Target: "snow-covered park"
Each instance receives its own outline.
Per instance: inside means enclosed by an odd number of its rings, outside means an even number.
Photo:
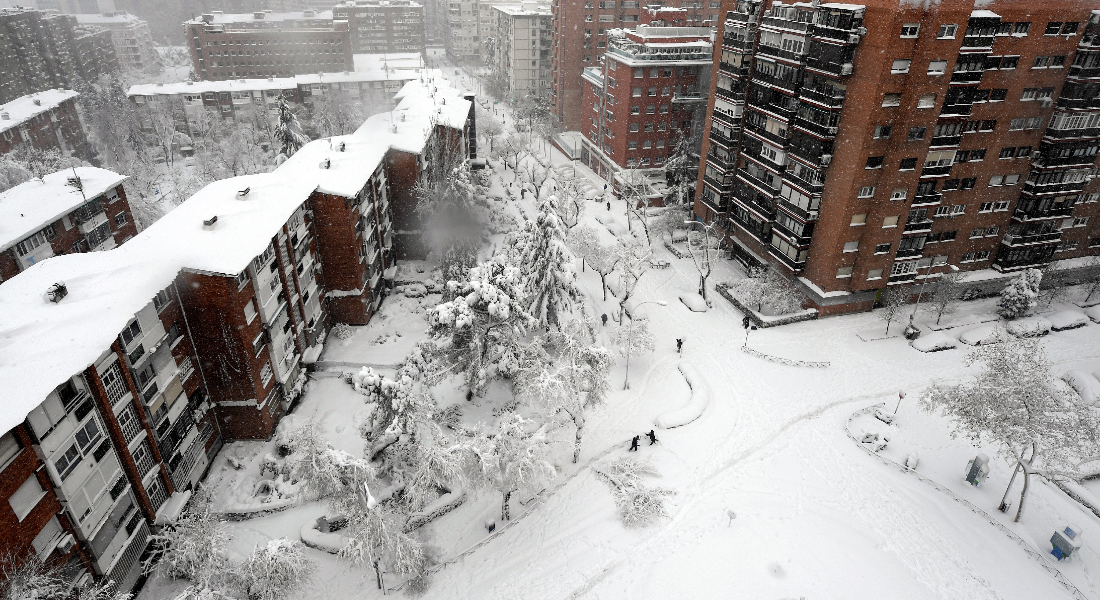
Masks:
[[[631,211],[588,169],[547,148],[530,153],[499,152],[487,169],[451,185],[471,185],[491,215],[488,237],[439,261],[404,263],[380,311],[367,326],[334,328],[297,406],[268,442],[233,442],[223,449],[204,484],[226,556],[237,561],[281,538],[305,544],[293,550],[316,565],[292,598],[368,598],[413,591],[425,598],[613,599],[730,598],[1020,599],[1100,598],[1100,518],[1062,490],[1100,507],[1100,481],[1061,486],[1032,474],[1025,509],[1015,522],[1024,475],[1016,475],[1005,512],[997,510],[1015,467],[995,440],[952,437],[957,421],[920,403],[928,387],[969,383],[983,368],[965,358],[1002,336],[997,297],[968,301],[938,315],[935,302],[923,304],[913,323],[924,334],[912,343],[901,334],[913,305],[902,306],[888,331],[879,311],[745,330],[742,311],[718,289],[737,295],[764,321],[805,312],[790,304],[784,284],[745,268],[687,235],[679,209]],[[1086,376],[1100,370],[1100,326],[1085,317],[1084,289],[1076,289],[1033,309],[1037,328],[1066,324],[1038,340],[1058,377],[1070,370],[1073,387],[1100,394],[1100,384]],[[169,578],[162,569],[144,586],[142,600],[172,599],[198,582]],[[1051,535],[1073,525],[1084,544],[1066,561],[1051,555]],[[967,482],[968,462],[981,452],[989,458],[988,473]]]

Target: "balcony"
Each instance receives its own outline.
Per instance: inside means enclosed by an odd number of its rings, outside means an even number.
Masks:
[[[950,83],[960,85],[975,85],[981,83],[984,71],[963,71],[952,73]]]
[[[911,282],[916,280],[916,275],[915,271],[914,273],[894,275],[889,277],[888,281],[888,285],[897,285]]]
[[[789,137],[783,137],[777,134],[770,132],[765,129],[751,125],[746,125],[744,129],[745,132],[759,139],[768,141],[781,147],[785,147],[789,142]]]
[[[906,235],[931,232],[933,223],[932,219],[925,218],[925,219],[911,221],[907,221],[903,229],[903,235]]]
[[[1078,182],[1045,184],[1041,185],[1030,182],[1025,182],[1023,192],[1032,195],[1039,195],[1059,193],[1075,193],[1083,191],[1088,182],[1086,179]]]
[[[762,243],[766,243],[770,233],[770,228],[766,223],[762,224],[757,224],[743,220],[736,213],[731,211],[728,215],[731,222],[743,230],[744,232],[760,241]]]
[[[709,184],[715,189],[724,192],[730,191],[733,181],[730,175],[725,175],[725,181],[709,176],[711,175],[704,174],[704,181]]]
[[[733,171],[735,168],[735,164],[733,160],[724,160],[712,153],[708,153],[706,156],[706,161],[722,171]]]
[[[1002,242],[1005,246],[1014,247],[1056,243],[1061,240],[1061,231],[1053,231],[1048,233],[1028,234],[1007,234],[1003,237]]]
[[[941,204],[943,197],[942,193],[936,192],[932,193],[913,197],[912,207],[931,206]]]
[[[105,213],[101,210],[99,212],[87,216],[79,222],[79,229],[82,234],[87,235],[103,225],[107,223],[107,218]]]
[[[1036,168],[1067,167],[1077,167],[1092,166],[1096,161],[1097,156],[1075,156],[1055,157],[1045,156],[1040,154],[1039,158],[1032,161],[1032,166]]]
[[[760,179],[752,175],[744,169],[738,169],[736,172],[739,179],[755,187],[760,191],[775,196],[779,192],[778,188],[772,186]],[[760,210],[761,214],[770,215],[775,213],[770,208],[765,210]]]
[[[756,19],[756,15],[747,13],[737,12],[726,12],[727,19],[725,20],[734,22],[747,23],[751,25],[755,25]]]
[[[820,169],[827,168],[831,162],[832,158],[832,154],[825,153],[818,155],[808,152],[799,147],[791,146],[788,150],[788,156],[796,158],[802,162],[812,167]]]
[[[921,258],[923,255],[923,248],[913,248],[909,249],[903,250],[898,249],[895,255],[895,259],[908,259]]]
[[[784,211],[789,213],[806,222],[816,221],[819,215],[819,211],[806,209],[792,203],[780,196],[777,200]]]
[[[728,35],[723,38],[722,46],[725,48],[737,51],[749,52],[753,51],[754,39],[737,39],[735,36]]]
[[[700,92],[679,92],[673,94],[671,102],[677,105],[677,103],[684,104],[701,103],[705,104],[709,99]]]
[[[861,38],[856,28],[842,28],[834,27],[821,23],[813,25],[812,36],[816,38],[821,38],[839,42],[850,45],[856,45],[860,42]],[[862,20],[854,22],[858,24]]]
[[[1006,252],[1003,246],[991,267],[1000,272],[1014,271],[1029,268],[1042,267],[1050,262],[1054,250],[1054,246],[1041,246],[1031,248],[1030,251],[1012,250]]]
[[[727,148],[733,148],[736,143],[732,138],[722,133],[718,130],[712,128],[709,135],[711,140],[717,142]]]
[[[753,75],[753,81],[767,84],[773,87],[788,91],[793,94],[796,94],[801,82],[799,80],[789,81],[767,75],[758,70]]]
[[[724,62],[719,62],[719,71],[735,77],[739,77],[741,78],[748,77],[749,73],[749,68],[744,66],[734,66],[733,64]]]
[[[811,196],[819,195],[823,192],[824,186],[822,181],[813,182],[802,178],[796,175],[794,170],[788,170],[784,172],[783,180],[790,182],[795,187]]]
[[[1076,110],[1096,108],[1100,108],[1100,96],[1084,98],[1068,98],[1063,96],[1059,98],[1057,103],[1058,107],[1067,109]]]
[[[1080,79],[1089,79],[1100,78],[1100,67],[1085,68],[1077,66],[1070,66],[1067,77],[1072,77]]]
[[[778,47],[762,44],[757,45],[757,55],[770,57],[780,59],[790,63],[803,64],[806,59],[806,55],[782,49]]]
[[[920,177],[923,178],[946,177],[950,176],[952,165],[944,165],[946,166],[923,167],[921,173]]]
[[[734,103],[743,103],[745,100],[745,95],[744,91],[729,90],[721,87],[716,86],[715,90],[718,97],[726,99]]]
[[[717,195],[719,201],[717,205],[713,202],[712,197],[707,194],[703,194],[699,197],[705,205],[715,212],[720,214],[726,212],[729,207],[728,197],[724,194]]]
[[[792,124],[797,128],[821,138],[830,139],[836,137],[838,130],[838,126],[829,126],[820,124],[797,116]]]
[[[789,269],[795,272],[799,272],[804,270],[806,265],[806,261],[796,261],[772,246],[768,243],[768,249],[769,253]]]
[[[968,116],[972,114],[973,104],[961,104],[947,105],[945,104],[942,108],[939,116],[942,118],[957,117]]]
[[[813,223],[807,224],[801,234],[792,231],[782,225],[778,220],[773,226],[773,232],[778,234],[794,245],[802,247],[806,247],[810,246],[813,229]]]
[[[962,46],[959,52],[966,53],[977,53],[991,51],[995,40],[995,35],[972,35],[963,37]]]
[[[761,25],[789,31],[808,32],[811,24],[810,23],[795,21],[783,18],[765,15],[761,17]]]
[[[827,92],[804,86],[798,92],[801,99],[830,108],[841,108],[846,97],[842,94],[838,97],[835,92],[829,91]]]
[[[961,134],[956,136],[945,136],[933,137],[930,142],[930,148],[944,148],[959,147],[961,144],[962,138]]]
[[[1073,214],[1074,206],[1065,207],[1053,208],[1045,210],[1034,210],[1028,211],[1018,208],[1012,215],[1013,220],[1019,222],[1035,221],[1048,219],[1069,217]]]

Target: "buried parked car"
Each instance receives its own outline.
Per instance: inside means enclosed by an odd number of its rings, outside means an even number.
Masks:
[[[1019,337],[1039,337],[1047,335],[1050,331],[1052,327],[1051,323],[1048,319],[1041,317],[1028,317],[1009,322],[1006,327],[1007,331],[1014,336]]]

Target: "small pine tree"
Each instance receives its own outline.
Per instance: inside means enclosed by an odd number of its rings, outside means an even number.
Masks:
[[[274,136],[275,140],[278,145],[283,156],[289,157],[308,142],[309,138],[304,134],[301,125],[293,112],[285,96],[281,96],[279,100],[278,109],[279,114]]]
[[[1024,316],[1038,304],[1039,288],[1042,277],[1041,271],[1034,269],[1027,269],[1009,283],[1002,291],[1000,295],[999,314],[1006,319],[1014,319]]]

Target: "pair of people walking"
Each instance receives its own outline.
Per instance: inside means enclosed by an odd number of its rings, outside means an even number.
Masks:
[[[635,435],[632,439],[631,445],[629,451],[638,451],[639,441],[642,435]],[[652,428],[649,432],[644,434],[648,437],[650,441],[649,445],[653,445],[658,441],[655,435],[655,432]]]

